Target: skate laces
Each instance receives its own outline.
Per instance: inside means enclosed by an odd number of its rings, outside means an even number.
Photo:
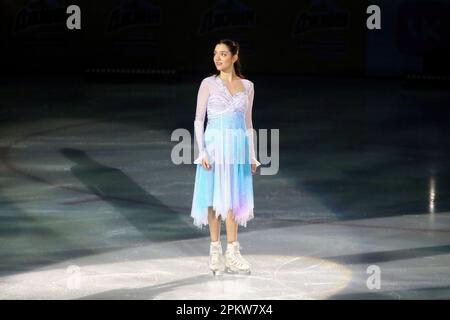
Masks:
[[[242,248],[238,242],[232,244],[231,248],[227,248],[228,253],[231,258],[231,262],[235,265],[239,265],[241,267],[249,267],[249,265],[248,261],[241,256],[240,252],[240,248]]]

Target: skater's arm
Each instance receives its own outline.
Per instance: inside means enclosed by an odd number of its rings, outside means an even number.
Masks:
[[[257,166],[261,165],[261,164],[256,158],[254,147],[253,125],[252,122],[252,113],[254,97],[254,86],[253,82],[250,82],[250,85],[248,97],[248,107],[246,111],[245,118],[247,133],[249,144],[250,157],[253,164]]]
[[[195,138],[196,138],[199,151],[199,156],[194,162],[194,164],[201,164],[202,160],[206,153],[204,139],[204,122],[206,113],[208,97],[209,97],[209,90],[208,85],[205,80],[202,80],[198,92],[197,99],[196,112],[195,116],[194,125]]]

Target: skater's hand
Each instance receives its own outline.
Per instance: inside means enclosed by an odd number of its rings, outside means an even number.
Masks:
[[[256,163],[252,163],[251,166],[251,170],[253,175],[256,171],[257,166]]]
[[[209,170],[211,168],[208,157],[206,154],[205,156],[202,160],[202,165],[204,169]]]

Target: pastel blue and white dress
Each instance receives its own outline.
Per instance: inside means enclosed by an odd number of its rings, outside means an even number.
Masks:
[[[256,158],[254,148],[254,132],[252,122],[252,111],[254,96],[254,84],[250,80],[241,79],[245,89],[234,94],[230,93],[223,80],[218,76],[213,75],[203,79],[199,87],[194,125],[195,138],[198,146],[198,156],[195,160],[196,171],[191,213],[194,225],[201,227],[208,224],[208,207],[212,207],[217,217],[221,216],[224,221],[230,212],[239,225],[246,227],[248,221],[254,217],[253,179],[251,169],[251,162],[259,166],[260,162]],[[201,166],[202,158],[207,154],[211,167],[208,171]],[[207,117],[207,125],[204,131],[205,114]]]

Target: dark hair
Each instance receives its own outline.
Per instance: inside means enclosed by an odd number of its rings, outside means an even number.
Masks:
[[[240,48],[239,43],[230,39],[222,39],[218,41],[216,45],[219,44],[225,44],[228,48],[230,51],[232,55],[238,54],[240,52]],[[234,68],[236,75],[240,77],[241,78],[245,78],[241,72],[241,68],[240,57],[238,57],[238,58],[234,63]],[[216,69],[214,73],[215,77],[216,76],[220,75],[220,71]]]

